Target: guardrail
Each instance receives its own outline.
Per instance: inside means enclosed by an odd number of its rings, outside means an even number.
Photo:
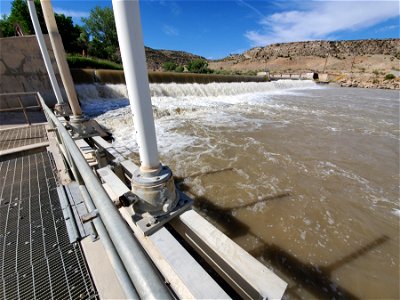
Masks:
[[[94,224],[101,239],[126,296],[131,299],[171,299],[171,295],[164,282],[160,277],[158,272],[143,250],[103,187],[99,180],[95,175],[67,130],[58,118],[46,104],[39,92],[32,93],[18,93],[0,94],[0,97],[11,96],[21,97],[22,96],[35,96],[39,105],[34,107],[40,107],[43,111],[50,127],[56,134],[58,145],[74,175],[81,185],[80,187],[83,198],[87,207],[90,212],[97,212],[98,216],[94,220]]]
[[[55,130],[59,144],[66,156],[67,161],[76,174],[83,182],[94,205],[97,210],[107,232],[134,286],[136,291],[130,291],[130,295],[134,298],[170,299],[171,295],[162,279],[159,277],[158,272],[154,267],[135,238],[111,200],[97,177],[95,175],[72,138],[64,126],[45,103],[39,92],[38,97],[50,126]]]
[[[26,109],[31,109],[38,108],[42,111],[42,107],[40,102],[39,97],[37,92],[25,92],[23,93],[4,93],[0,94],[0,98],[3,97],[16,97],[20,107],[4,108],[0,108],[0,112],[6,112],[23,111],[25,119],[28,125],[32,125],[28,117]],[[34,96],[38,105],[34,106],[24,106],[22,99],[23,96]]]

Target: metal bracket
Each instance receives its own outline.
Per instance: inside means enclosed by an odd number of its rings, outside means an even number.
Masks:
[[[159,216],[154,216],[146,212],[142,214],[136,213],[131,216],[136,225],[139,229],[145,236],[149,236],[172,219],[177,216],[181,214],[187,210],[190,209],[193,203],[193,200],[180,191],[177,191],[177,197],[180,197],[176,207],[166,214]]]
[[[88,119],[84,116],[82,116],[76,117],[72,116],[68,124],[70,129],[71,129],[72,138],[75,139],[79,139],[91,137],[96,136],[107,136],[107,134],[100,126],[95,120]]]
[[[72,112],[68,104],[64,103],[61,104],[57,103],[54,107],[55,114],[58,116],[68,116],[72,114]]]
[[[119,197],[119,201],[121,202],[122,206],[128,207],[129,206],[136,203],[138,201],[140,201],[140,198],[136,195],[130,191],[127,192],[123,194],[123,195]]]
[[[80,217],[82,222],[85,223],[92,221],[99,216],[98,210],[96,209],[92,211],[84,215],[83,215]]]

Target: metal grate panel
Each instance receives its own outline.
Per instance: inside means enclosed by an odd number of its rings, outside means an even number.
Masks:
[[[68,234],[57,191],[57,180],[53,171],[55,167],[50,153],[41,152],[0,162],[0,172],[1,176],[0,191],[0,270],[1,274],[0,283],[0,298],[7,299],[85,299],[98,298],[97,293],[84,259],[79,243],[70,244]]]
[[[46,142],[47,138],[45,125],[36,125],[24,127],[9,129],[0,130],[0,151],[24,146],[39,143]]]

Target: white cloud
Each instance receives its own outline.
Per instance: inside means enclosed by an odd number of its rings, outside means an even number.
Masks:
[[[161,5],[167,7],[174,16],[178,16],[180,15],[182,11],[180,5],[178,5],[178,3],[174,1],[170,1],[162,0],[158,3]]]
[[[263,18],[264,16],[261,12],[261,11],[256,8],[252,5],[243,0],[237,0],[237,2],[240,6],[245,7],[246,7],[254,12],[254,13]]]
[[[68,17],[69,16],[73,18],[76,18],[89,17],[89,12],[83,11],[68,10],[60,8],[54,7],[54,12],[58,14],[63,14]]]
[[[284,42],[314,40],[332,38],[333,34],[341,31],[350,30],[352,31],[369,27],[394,17],[399,16],[399,2],[395,1],[320,1],[316,2],[308,3],[308,9],[302,10],[292,10],[273,14],[262,18],[260,22],[261,30],[257,31],[248,31],[244,34],[252,43],[253,46],[263,46],[268,44]],[[299,6],[301,2],[296,2]]]
[[[174,27],[173,26],[164,24],[162,28],[163,32],[167,35],[172,36],[178,36],[179,34],[179,30]]]

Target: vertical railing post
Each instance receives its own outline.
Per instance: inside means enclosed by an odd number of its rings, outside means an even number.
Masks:
[[[27,125],[31,125],[31,124],[27,115],[26,110],[23,104],[20,96],[17,96],[18,101],[21,107],[27,123],[29,124]]]
[[[35,5],[33,0],[28,0],[27,2],[29,11],[35,32],[36,36],[39,46],[50,80],[52,87],[59,105],[65,105],[64,101],[62,97],[61,91],[57,81],[51,61],[49,56],[44,38],[41,29],[38,19],[36,10]]]
[[[36,92],[35,97],[37,104],[41,111],[43,111],[43,108],[40,102],[38,94]]]

